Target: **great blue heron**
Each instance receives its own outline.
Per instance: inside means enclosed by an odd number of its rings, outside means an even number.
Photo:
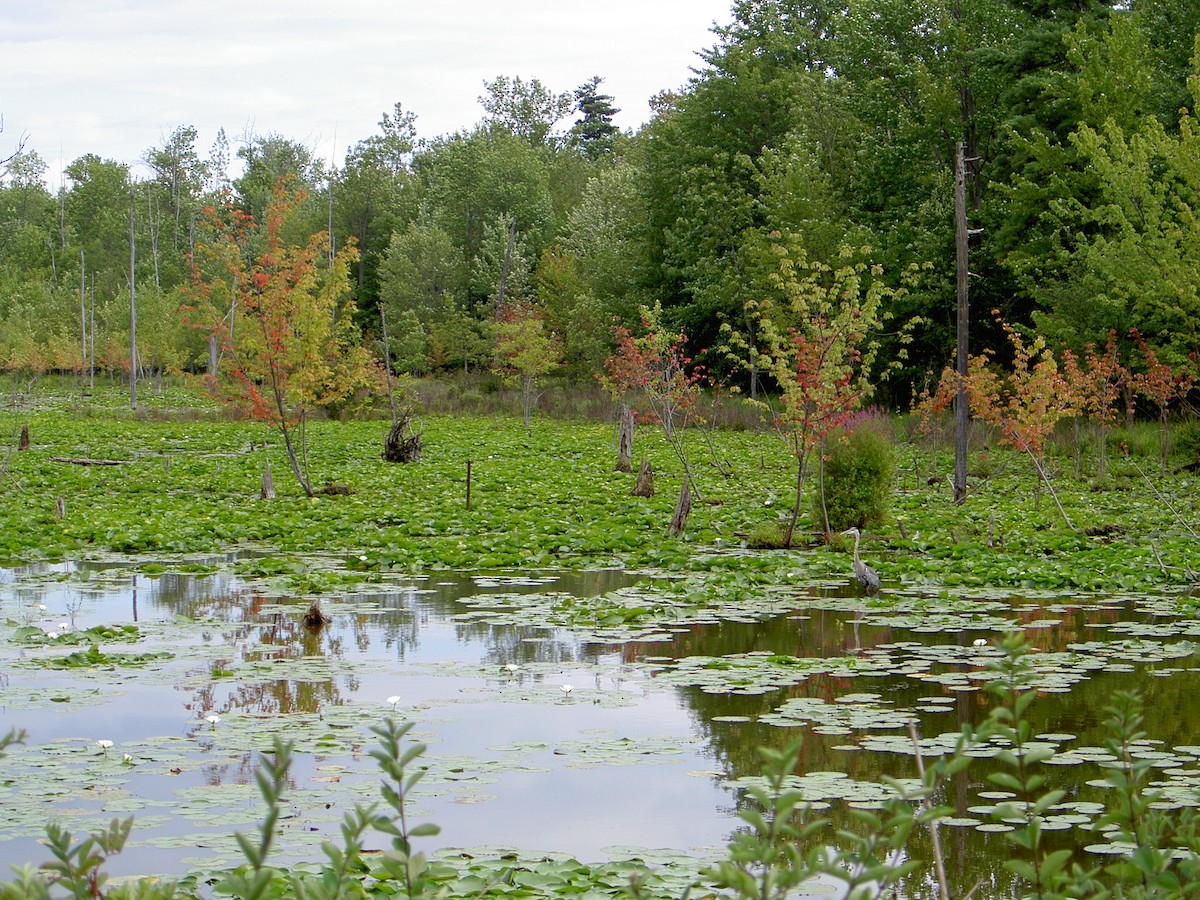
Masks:
[[[857,580],[866,590],[873,593],[879,590],[881,586],[881,581],[877,572],[870,566],[862,561],[859,556],[860,533],[858,527],[851,527],[841,534],[854,537],[853,568]]]

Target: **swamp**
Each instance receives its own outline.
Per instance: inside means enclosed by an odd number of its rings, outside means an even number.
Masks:
[[[639,430],[636,451],[653,462],[659,489],[652,498],[631,495],[635,475],[614,471],[614,431],[606,424],[464,416],[424,418],[421,461],[403,465],[384,462],[382,422],[313,422],[311,459],[332,490],[310,498],[280,476],[275,500],[259,498],[264,461],[286,470],[266,428],[166,402],[140,413],[63,399],[0,414],[0,433],[29,426],[30,449],[8,453],[0,527],[0,730],[26,733],[4,751],[0,863],[45,863],[45,824],[54,821],[79,837],[132,814],[135,825],[123,851],[105,862],[110,876],[207,877],[245,862],[234,832],[253,833],[264,814],[254,769],[279,737],[295,742],[270,862],[317,872],[347,810],[379,795],[373,728],[389,719],[410,724],[424,775],[407,800],[410,818],[439,824],[440,835],[414,838],[414,848],[467,875],[443,885],[454,895],[491,896],[472,882],[487,865],[531,896],[615,895],[639,866],[656,874],[649,896],[708,895],[765,767],[757,748],[784,749],[803,737],[786,784],[826,826],[807,837],[812,848],[836,847],[899,796],[916,809],[923,766],[958,753],[971,761],[936,783],[937,830],[920,823],[886,859],[912,865],[896,884],[898,897],[939,896],[931,865],[940,857],[951,896],[1020,896],[1028,887],[997,861],[1025,853],[1012,840],[1037,819],[1034,859],[1063,850],[1064,863],[1092,869],[1130,852],[1110,820],[1114,770],[1138,772],[1157,809],[1184,816],[1200,796],[1200,720],[1197,697],[1196,475],[1156,460],[1153,432],[1140,458],[1111,457],[1104,471],[1074,475],[1067,451],[1051,451],[1058,497],[1078,531],[1066,527],[1021,456],[990,446],[961,507],[944,478],[951,451],[893,424],[898,466],[888,521],[865,531],[861,551],[883,578],[879,594],[865,594],[853,580],[849,543],[818,539],[787,549],[755,549],[748,535],[780,523],[795,463],[771,433],[714,430],[695,468],[701,497],[682,536],[665,533],[683,472],[661,434]],[[1020,728],[959,742],[1006,701],[989,688],[1019,668]],[[1138,693],[1143,718],[1114,745],[1110,721],[1124,691]],[[843,896],[845,885],[823,873],[789,895]],[[364,860],[389,845],[385,835],[366,836]],[[1013,804],[1059,791],[1033,814]],[[314,628],[303,620],[315,602],[322,616]]]

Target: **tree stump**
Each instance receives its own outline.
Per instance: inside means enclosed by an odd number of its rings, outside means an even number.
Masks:
[[[411,421],[407,414],[402,416],[393,424],[386,440],[383,456],[386,461],[396,463],[407,463],[419,460],[422,448],[422,432],[410,433]]]
[[[63,496],[60,495],[56,497],[55,504],[55,517],[61,520],[66,518],[66,502]]]
[[[277,496],[273,484],[273,480],[269,460],[267,460],[265,466],[262,478],[262,486],[260,494],[260,499],[265,500],[273,500]]]
[[[634,417],[633,412],[629,407],[621,406],[618,452],[618,462],[615,471],[626,472],[632,472],[632,466],[631,462],[633,449]]]
[[[669,533],[674,537],[682,534],[685,529],[690,512],[692,501],[690,486],[690,478],[685,476],[675,511],[670,524]]]
[[[648,460],[643,459],[640,466],[636,482],[632,492],[633,496],[648,497],[653,496],[655,492],[654,483],[654,475],[652,467]]]
[[[30,439],[29,428],[27,424],[24,424],[21,429],[18,446],[18,450],[23,451],[28,450],[30,446]]]
[[[331,619],[326,615],[322,611],[319,600],[314,600],[308,609],[302,617],[302,622],[305,627],[311,630],[319,630],[331,622]]]

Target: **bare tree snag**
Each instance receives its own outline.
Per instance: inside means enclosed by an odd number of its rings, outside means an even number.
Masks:
[[[628,407],[623,405],[621,408],[618,453],[618,462],[615,471],[626,472],[632,472],[632,466],[631,462],[633,447],[634,421],[633,411]]]
[[[21,429],[18,446],[18,450],[22,451],[30,449],[30,439],[29,428],[27,424],[21,426]]]
[[[55,504],[55,517],[61,520],[66,518],[66,502],[63,496],[60,495],[56,497]]]
[[[669,533],[672,537],[681,535],[685,529],[690,512],[692,503],[690,484],[690,478],[685,476],[675,511],[670,524]]]
[[[654,483],[654,475],[652,467],[648,460],[643,459],[640,465],[638,476],[632,492],[633,496],[648,497],[653,496],[655,492]]]
[[[260,494],[260,499],[267,500],[273,500],[277,496],[273,485],[273,481],[269,459],[266,462],[262,478],[262,486]]]
[[[385,442],[383,457],[387,462],[400,463],[414,462],[420,459],[422,447],[422,432],[411,432],[411,420],[409,414],[403,413],[394,423]]]

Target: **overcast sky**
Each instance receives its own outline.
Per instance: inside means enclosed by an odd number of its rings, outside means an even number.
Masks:
[[[472,127],[484,114],[478,102],[485,81],[500,76],[537,78],[555,92],[569,92],[596,74],[621,111],[615,123],[634,130],[649,117],[648,100],[659,91],[681,87],[700,63],[697,53],[714,45],[711,25],[729,23],[732,0],[358,0],[343,2],[296,0],[14,0],[0,4],[0,157],[10,154],[22,135],[52,168],[47,179],[56,184],[59,167],[86,153],[133,164],[181,124],[198,128],[197,151],[205,158],[222,126],[234,147],[245,134],[276,134],[305,143],[319,157],[340,163],[346,147],[376,132],[380,116],[398,101],[415,114],[418,137],[429,138]],[[134,177],[149,174],[141,165]]]

